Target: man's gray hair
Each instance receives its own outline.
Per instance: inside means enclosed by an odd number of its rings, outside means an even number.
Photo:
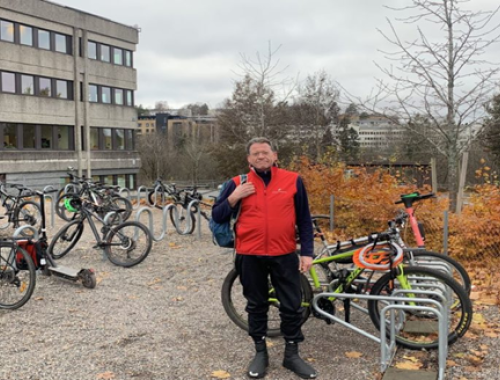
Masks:
[[[268,144],[271,148],[274,153],[275,150],[271,141],[268,139],[264,137],[256,137],[254,138],[253,138],[247,143],[246,150],[248,156],[250,153],[250,147],[255,144]]]

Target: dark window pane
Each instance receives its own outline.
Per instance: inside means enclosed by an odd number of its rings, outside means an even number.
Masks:
[[[50,50],[51,49],[50,38],[50,32],[43,30],[38,30],[38,47],[42,49]]]
[[[121,89],[114,89],[115,97],[115,104],[119,105],[123,105],[123,90]]]
[[[125,148],[125,140],[124,129],[117,129],[115,130],[116,134],[116,149],[120,150],[124,150]]]
[[[57,91],[57,97],[60,98],[67,99],[68,97],[68,85],[67,81],[63,80],[58,80],[56,81]]]
[[[111,103],[111,89],[108,87],[103,87],[101,88],[102,96],[102,103]]]
[[[98,136],[98,129],[96,128],[90,128],[90,144],[91,150],[97,150],[99,149]]]
[[[104,149],[109,150],[113,149],[112,148],[112,143],[111,128],[103,128],[102,131],[103,131],[104,145]]]
[[[34,93],[34,77],[29,75],[21,75],[21,81],[22,89],[21,87],[22,94],[29,95],[33,95]]]
[[[100,56],[101,61],[108,62],[110,62],[110,47],[106,45],[101,45],[101,58]]]
[[[93,59],[97,59],[97,44],[94,42],[89,41],[88,44],[88,58]]]
[[[39,78],[39,95],[41,96],[45,96],[50,97],[52,93],[51,88],[51,79],[45,78]]]
[[[22,25],[20,25],[20,43],[24,45],[32,46],[33,44],[33,29],[30,27]]]
[[[52,126],[45,125],[41,125],[41,148],[44,149],[53,149],[53,145]]]
[[[32,149],[36,148],[36,143],[35,139],[36,139],[35,129],[35,125],[25,124],[23,126],[23,147],[28,149]]]
[[[14,42],[14,23],[2,20],[1,22],[0,20],[0,39],[4,41],[13,42]]]
[[[2,85],[2,89],[0,89],[4,92],[14,93],[16,92],[15,79],[15,74],[13,73],[3,72],[1,73]]]
[[[59,34],[55,34],[55,50],[58,52],[67,53],[67,36]]]
[[[118,48],[114,48],[113,51],[113,63],[119,65],[123,65],[123,50]]]
[[[72,132],[73,128],[68,126],[58,126],[57,125],[56,130],[58,141],[58,149],[67,150],[69,150],[72,145],[71,141],[73,137],[73,136]]]
[[[17,143],[18,139],[17,132],[17,124],[4,124],[4,147],[7,148],[13,149],[17,149],[18,144]]]
[[[133,134],[133,130],[129,129],[127,129],[125,130],[126,148],[128,150],[133,150],[134,148]]]
[[[89,102],[98,102],[98,89],[96,85],[89,85]]]
[[[127,97],[126,101],[128,106],[133,106],[133,95],[132,97],[133,92],[130,90],[125,91],[127,92]]]
[[[125,65],[129,67],[133,66],[132,65],[132,52],[127,50],[125,50]]]

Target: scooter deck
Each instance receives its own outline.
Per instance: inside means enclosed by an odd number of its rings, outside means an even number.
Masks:
[[[60,265],[56,266],[58,267],[49,267],[48,270],[55,275],[69,279],[76,280],[80,271],[76,269]]]

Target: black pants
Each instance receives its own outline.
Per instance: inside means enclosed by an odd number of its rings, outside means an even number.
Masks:
[[[272,256],[236,255],[235,265],[243,288],[243,294],[247,300],[246,310],[248,314],[249,328],[249,335],[257,342],[267,335],[269,286],[268,281],[269,276],[276,292],[276,296],[280,302],[281,331],[286,341],[302,342],[304,338],[301,331],[301,318],[302,314],[299,263],[299,258],[296,252],[284,255]]]

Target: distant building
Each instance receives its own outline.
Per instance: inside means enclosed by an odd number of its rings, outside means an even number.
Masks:
[[[137,132],[144,135],[145,134],[155,133],[156,131],[156,116],[139,116],[138,119],[138,128],[139,128]]]
[[[130,187],[136,186],[136,175],[140,167],[140,158],[135,149],[135,133],[137,129],[137,115],[134,105],[134,92],[137,87],[137,73],[134,67],[134,52],[138,43],[138,28],[128,26],[91,14],[44,0],[0,0],[0,175],[9,182],[21,182],[28,186],[63,185],[67,166],[72,166],[105,182]]]

